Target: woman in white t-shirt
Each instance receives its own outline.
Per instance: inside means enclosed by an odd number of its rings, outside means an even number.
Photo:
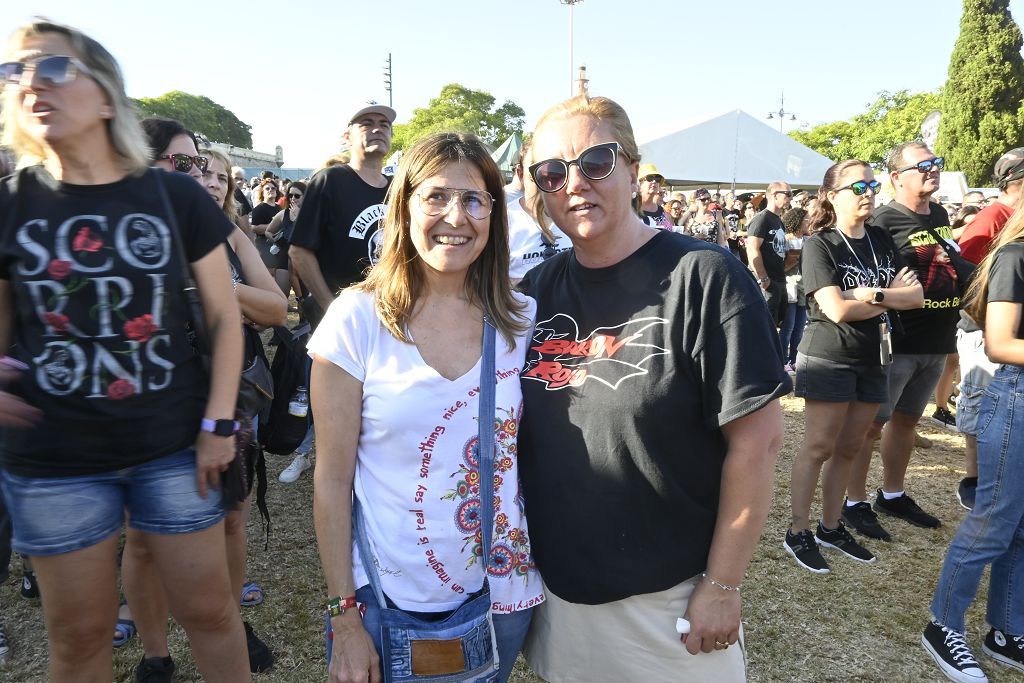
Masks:
[[[522,174],[523,195],[508,202],[506,207],[509,230],[510,264],[510,274],[513,284],[517,284],[529,270],[558,253],[572,247],[568,238],[550,219],[544,212],[537,188],[529,174]],[[532,163],[528,148],[524,148],[520,169]]]
[[[508,240],[501,177],[481,142],[475,137],[451,133],[429,136],[406,153],[390,188],[381,257],[364,282],[344,291],[330,307],[307,347],[313,358],[312,405],[318,428],[318,458],[315,473],[314,510],[319,548],[330,596],[337,596],[341,605],[364,604],[364,617],[354,608],[331,617],[332,636],[331,681],[376,672],[381,648],[377,600],[368,586],[367,564],[373,566],[387,600],[400,610],[439,620],[482,589],[481,512],[477,458],[481,347],[485,316],[498,332],[495,354],[495,398],[494,530],[488,573],[501,682],[508,677],[529,624],[532,607],[545,599],[532,557],[518,479],[516,437],[522,407],[518,372],[524,364],[535,301],[510,290]],[[352,542],[352,493],[360,501],[373,559],[367,563]]]

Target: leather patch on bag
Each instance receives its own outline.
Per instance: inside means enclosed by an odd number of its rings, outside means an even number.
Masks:
[[[444,640],[411,640],[411,654],[412,674],[420,676],[430,676],[461,673],[465,670],[465,657],[461,638]]]

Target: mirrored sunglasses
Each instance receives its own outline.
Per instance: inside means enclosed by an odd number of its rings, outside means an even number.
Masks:
[[[837,188],[836,192],[848,189],[858,196],[862,196],[869,190],[875,195],[877,195],[881,188],[881,183],[876,180],[871,181],[857,181],[846,186]]]
[[[609,177],[614,171],[620,146],[616,141],[597,145],[584,150],[576,160],[566,160],[554,158],[538,162],[529,167],[530,174],[539,189],[547,193],[559,192],[568,182],[568,171],[570,166],[575,164],[582,174],[591,181],[599,181]]]
[[[932,159],[927,159],[910,166],[898,170],[897,173],[902,173],[916,168],[920,173],[925,174],[932,172],[934,170],[943,170],[944,166],[944,157],[935,157]]]
[[[79,73],[92,77],[92,72],[80,61],[74,57],[63,55],[51,55],[22,62],[17,61],[0,64],[0,81],[5,87],[27,85],[36,80],[46,87],[57,87],[74,81]]]
[[[208,157],[198,156],[194,156],[183,154],[170,154],[158,158],[170,160],[175,171],[183,173],[189,173],[194,165],[204,174],[207,170],[209,160]]]

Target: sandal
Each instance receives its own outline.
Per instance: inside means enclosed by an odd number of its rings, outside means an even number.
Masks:
[[[126,645],[137,632],[133,619],[126,619],[118,618],[115,628],[115,635],[112,642],[114,648],[118,648]]]
[[[263,590],[259,585],[254,582],[248,582],[243,586],[240,604],[244,607],[251,607],[259,605],[263,603],[265,598]]]

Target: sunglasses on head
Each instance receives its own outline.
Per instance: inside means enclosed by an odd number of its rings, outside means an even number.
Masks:
[[[861,181],[857,181],[846,186],[838,188],[835,191],[837,192],[848,189],[858,196],[862,196],[869,190],[876,196],[881,188],[881,184],[878,180],[869,181]]]
[[[488,192],[475,190],[465,190],[442,187],[429,187],[414,193],[419,197],[421,210],[428,216],[435,216],[446,214],[457,200],[465,212],[471,217],[479,220],[487,218],[491,213],[494,198]]]
[[[23,62],[7,62],[0,65],[0,79],[4,86],[17,86],[29,84],[36,79],[46,87],[55,87],[64,85],[73,81],[79,73],[92,77],[92,72],[80,61],[74,57],[63,55],[53,55],[40,57]],[[26,83],[26,75],[30,76]]]
[[[565,186],[568,180],[569,167],[575,164],[583,176],[593,181],[599,181],[609,177],[614,171],[620,146],[616,141],[597,145],[586,149],[574,160],[566,160],[554,158],[538,162],[529,166],[529,173],[540,190],[547,193],[557,192]]]
[[[171,154],[159,157],[161,160],[165,159],[170,160],[175,171],[183,173],[187,173],[191,171],[194,164],[202,173],[206,173],[209,161],[208,157],[198,156],[193,156],[185,154]]]
[[[938,170],[941,171],[944,167],[944,157],[933,157],[935,158],[925,160],[904,168],[898,169],[897,173],[902,173],[916,168],[920,173],[925,174],[929,173],[934,170]]]

